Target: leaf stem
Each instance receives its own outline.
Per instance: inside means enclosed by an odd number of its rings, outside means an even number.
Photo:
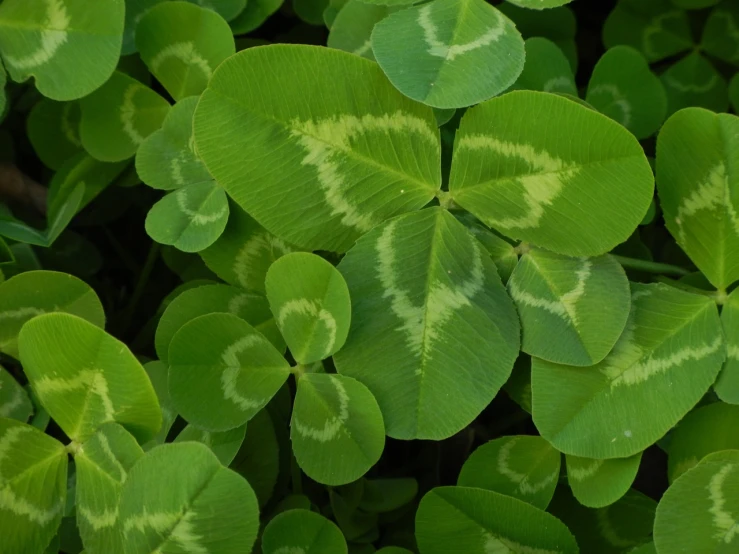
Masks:
[[[290,371],[295,377],[296,381],[297,382],[300,378],[306,371],[306,367],[304,365],[300,364],[296,364],[295,366],[291,366]]]
[[[616,255],[612,255],[624,268],[642,271],[650,273],[661,274],[666,274],[680,276],[685,276],[690,274],[691,272],[681,267],[673,265]]]

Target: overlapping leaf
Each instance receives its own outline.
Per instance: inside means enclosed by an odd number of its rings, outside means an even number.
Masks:
[[[432,110],[409,100],[393,89],[375,63],[344,52],[308,46],[277,45],[243,51],[225,62],[210,82],[199,103],[194,124],[197,149],[209,171],[235,201],[268,230],[284,240],[305,248],[344,251],[361,235],[390,216],[420,208],[432,199],[440,185],[439,136]],[[251,169],[243,172],[244,163]]]
[[[720,3],[716,0],[712,4],[719,4],[711,13],[706,21],[701,40],[701,45],[705,52],[719,59],[735,65],[739,64],[739,6],[731,0],[724,1]]]
[[[728,107],[728,93],[726,81],[709,60],[697,52],[693,52],[667,69],[660,77],[666,91],[668,102],[668,116],[681,109],[693,106],[701,107],[718,112],[726,111]]]
[[[57,102],[47,99],[43,99],[34,106],[29,114],[27,122],[27,133],[36,153],[44,164],[51,169],[58,170],[72,157],[82,151],[82,145],[79,134],[79,127],[81,115],[79,102]]]
[[[247,428],[246,424],[227,431],[219,432],[211,432],[200,429],[190,424],[185,427],[176,437],[174,442],[180,442],[189,441],[202,443],[210,449],[216,456],[222,465],[228,467],[236,456],[244,440]]]
[[[346,542],[339,528],[333,522],[314,512],[307,510],[295,509],[283,512],[271,520],[264,530],[262,541],[262,553],[267,554],[280,554],[290,552],[299,552],[303,554],[346,554],[348,550]]]
[[[262,409],[248,423],[244,440],[231,465],[232,469],[245,477],[252,487],[259,501],[260,506],[264,506],[270,499],[277,482],[280,469],[280,446],[272,419],[267,409]]]
[[[511,3],[523,8],[539,10],[560,7],[573,1],[571,0],[507,0]]]
[[[127,428],[138,440],[145,442],[158,432],[162,422],[159,404],[146,372],[125,345],[98,327],[74,315],[63,313],[50,313],[35,317],[24,325],[18,337],[21,362],[35,393],[44,407],[69,438],[77,442],[84,442],[104,423],[115,421]]]
[[[249,0],[245,9],[235,18],[229,22],[234,35],[242,35],[250,32],[261,26],[267,18],[276,12],[282,5],[285,0]]]
[[[371,34],[374,26],[388,15],[389,9],[385,6],[375,5],[357,0],[349,0],[339,12],[331,27],[327,42],[328,47],[342,50],[374,60],[374,55],[372,51]]]
[[[537,359],[532,360],[533,420],[540,433],[560,451],[577,456],[602,459],[632,456],[657,441],[693,407],[714,382],[725,358],[725,349],[716,305],[711,299],[659,284],[645,285],[632,284],[632,308],[626,328],[610,354],[599,364],[587,368],[559,365]]]
[[[645,215],[653,196],[653,175],[642,148],[631,134],[618,124],[588,108],[557,95],[527,91],[515,91],[467,110],[456,135],[449,189],[454,201],[484,222],[504,234],[562,254],[577,256],[602,254],[627,239]]]
[[[739,293],[735,291],[730,294],[722,307],[721,320],[727,344],[727,360],[714,386],[717,395],[725,402],[732,404],[739,404]]]
[[[598,459],[590,459],[567,455],[566,462],[568,481],[574,495],[582,505],[592,508],[601,508],[613,504],[625,495],[633,483],[641,460],[642,452],[628,458]]]
[[[7,370],[0,366],[0,418],[8,418],[23,422],[27,422],[33,412],[33,406],[25,390],[13,377]]]
[[[551,41],[541,37],[533,37],[525,41],[526,59],[525,64],[522,72],[511,89],[516,90],[520,89],[569,94],[575,96],[579,96],[572,68],[568,60],[558,46]]]
[[[381,407],[388,436],[405,439],[420,438],[437,440],[451,436],[469,424],[489,403],[509,376],[519,349],[519,325],[513,304],[505,293],[493,263],[480,244],[449,212],[436,207],[396,218],[374,229],[361,238],[338,266],[346,279],[352,299],[352,325],[345,347],[333,357],[339,372],[358,379],[369,387]]]

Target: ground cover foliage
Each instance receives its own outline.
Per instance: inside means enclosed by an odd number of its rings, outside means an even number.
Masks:
[[[505,0],[287,0],[0,0],[0,554],[455,554],[726,554],[739,552],[739,278],[739,118],[739,25],[738,0]]]

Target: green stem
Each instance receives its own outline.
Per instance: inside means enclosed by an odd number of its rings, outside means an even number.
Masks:
[[[691,272],[681,267],[669,264],[655,262],[633,258],[615,255],[612,256],[625,268],[642,271],[650,273],[661,274],[667,274],[679,276],[685,276],[690,274]]]
[[[152,242],[144,265],[140,273],[135,287],[128,305],[122,318],[123,322],[122,326],[123,332],[127,331],[132,321],[139,303],[149,280],[155,264],[159,256],[161,245],[156,242]]]

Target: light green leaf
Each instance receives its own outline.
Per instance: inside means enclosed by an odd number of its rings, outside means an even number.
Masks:
[[[70,439],[82,443],[93,434],[101,424],[111,421],[119,422],[140,441],[145,442],[158,432],[162,423],[160,407],[146,372],[124,344],[94,325],[76,316],[65,313],[51,313],[35,317],[22,327],[18,340],[21,362],[32,386],[41,403]]]
[[[728,297],[722,308],[721,315],[721,320],[727,345],[727,360],[714,386],[717,395],[725,402],[739,405],[739,293],[735,290]]]
[[[734,2],[727,0],[718,5],[711,13],[707,19],[702,33],[701,46],[704,51],[714,57],[735,65],[739,64],[739,6]],[[712,4],[717,4],[719,0],[714,0]]]
[[[602,361],[611,350],[624,329],[630,310],[630,292],[628,279],[620,264],[610,255],[593,258],[569,258],[541,250],[531,250],[521,258],[508,283],[508,291],[516,305],[522,325],[522,350],[528,354],[556,363],[580,366],[589,366]]]
[[[331,264],[315,254],[295,252],[285,255],[273,263],[266,276],[266,294],[276,322],[293,356],[298,363],[306,365],[328,358],[337,352],[344,344],[349,331],[351,316],[351,303],[346,282],[340,272]]]
[[[123,42],[121,52],[123,56],[133,54],[137,51],[136,47],[135,38],[136,29],[139,22],[147,10],[166,0],[125,0],[126,7],[125,20],[125,26],[123,34]]]
[[[0,7],[0,52],[8,72],[14,81],[23,82],[33,75],[37,89],[45,96],[60,101],[77,99],[87,95],[102,85],[111,75],[117,64],[121,48],[124,25],[124,0],[97,0],[91,4],[88,0],[5,0]]]
[[[528,9],[540,10],[558,7],[572,2],[574,0],[506,0],[509,2],[520,7]]]
[[[223,64],[203,94],[195,114],[195,134],[197,149],[208,169],[230,196],[265,228],[282,239],[303,248],[336,251],[346,251],[357,238],[388,217],[420,208],[433,198],[440,185],[440,140],[432,110],[406,99],[390,85],[376,64],[356,56],[328,48],[291,45],[273,45],[242,51]],[[251,168],[243,172],[244,163]]]
[[[352,300],[352,325],[346,345],[333,357],[339,372],[357,379],[369,387],[381,407],[388,436],[401,439],[415,438],[441,440],[463,429],[488,405],[508,377],[519,350],[519,325],[513,304],[505,293],[493,263],[480,244],[451,213],[439,208],[431,208],[396,218],[374,229],[361,238],[338,266],[348,284]]]
[[[126,554],[149,554],[158,550],[162,552],[177,552],[235,554],[250,552],[255,541],[259,525],[259,513],[256,496],[246,480],[236,473],[222,466],[215,455],[204,445],[196,443],[178,443],[158,446],[150,451],[133,466],[123,487],[120,505],[119,531],[122,535]]]
[[[212,180],[185,186],[168,194],[151,208],[145,222],[147,234],[157,242],[173,246],[184,252],[198,252],[212,245],[222,233],[227,224],[229,212],[228,200],[225,191]]]
[[[80,101],[82,115],[80,129],[81,140],[85,150],[98,160],[110,162],[122,161],[133,157],[138,148],[150,134],[160,128],[170,109],[169,103],[154,91],[126,74],[116,71],[104,85]]]
[[[628,46],[617,46],[610,49],[600,58],[593,71],[587,90],[586,101],[599,111],[618,122],[628,129],[639,139],[644,139],[655,133],[663,122],[667,112],[667,98],[664,87],[661,82],[650,70],[646,59],[636,50]]]
[[[234,35],[242,35],[251,32],[259,27],[273,14],[282,6],[284,0],[249,0],[245,9],[236,18],[229,22]]]
[[[472,554],[487,554],[495,552],[508,552],[540,554],[574,554],[579,552],[575,539],[565,526],[553,516],[531,505],[512,497],[486,490],[464,487],[437,487],[426,494],[421,501],[416,516],[415,534],[421,554],[447,554],[453,552]]]
[[[322,516],[308,510],[294,509],[279,514],[270,521],[264,530],[262,541],[262,554],[285,554],[289,553],[312,554],[344,554],[348,553],[346,541],[340,530],[334,523]]]
[[[505,240],[485,226],[470,214],[465,212],[455,215],[465,226],[470,233],[478,240],[491,257],[495,264],[503,284],[507,283],[510,276],[518,263],[519,257],[512,243]]]
[[[739,279],[739,221],[731,191],[737,187],[737,179],[732,170],[737,154],[739,126],[739,118],[726,114],[715,114],[699,108],[690,108],[678,112],[665,123],[658,137],[657,150],[657,186],[667,228],[680,246],[714,286],[724,288]]]
[[[628,238],[647,212],[653,196],[653,174],[642,148],[630,132],[603,115],[558,95],[527,91],[515,91],[467,110],[456,135],[449,189],[455,202],[472,213],[483,222],[507,236],[529,242],[561,254],[578,256],[603,254]]]
[[[161,128],[150,135],[140,146],[136,154],[136,170],[142,181],[153,188],[165,190],[173,190],[187,185],[212,181],[212,178],[194,151],[193,130],[193,115],[199,98],[193,96],[185,98],[176,103],[168,113]]]
[[[651,540],[652,528],[657,504],[654,500],[632,489],[627,492],[622,498],[612,505],[599,509],[586,508],[573,497],[569,487],[564,483],[557,490],[549,508],[551,513],[565,523],[575,536],[583,553],[604,554],[624,554],[634,548]]]
[[[385,433],[383,418],[376,400],[368,389],[360,382],[345,375],[305,373],[299,379],[291,420],[291,440],[296,460],[305,473],[319,483],[334,486],[346,484],[356,480],[366,473],[379,459],[384,447]]]
[[[176,101],[188,96],[199,95],[205,88],[220,63],[235,52],[235,44],[230,28],[224,19],[213,11],[185,2],[165,2],[158,4],[145,12],[136,29],[136,45],[141,57],[151,72]]]
[[[732,406],[720,402],[716,402],[697,409],[688,414],[677,426],[672,432],[667,450],[668,454],[668,479],[672,482],[701,461],[706,455],[722,450],[739,449],[739,436],[736,431],[739,427],[739,406]]]
[[[718,112],[726,111],[728,107],[728,91],[726,81],[707,58],[697,52],[693,52],[668,68],[660,77],[666,91],[668,102],[668,116],[683,108],[692,107],[701,107]]]
[[[195,318],[182,326],[172,339],[169,348],[169,385],[170,397],[178,412],[189,422],[209,431],[225,431],[243,425],[265,406],[289,376],[289,365],[282,356],[266,338],[245,321],[231,314],[215,313]]]
[[[560,472],[561,456],[548,442],[538,436],[509,436],[489,441],[476,449],[465,462],[457,480],[457,486],[474,487],[492,491],[519,499],[543,510],[547,508],[556,488]]]
[[[67,452],[62,444],[31,426],[9,419],[0,419],[0,535],[3,540],[0,549],[4,554],[37,554],[44,550],[55,534],[61,520],[66,500],[67,485]]]
[[[567,454],[598,459],[628,457],[642,451],[666,434],[706,393],[715,380],[726,354],[717,309],[712,299],[659,284],[646,285],[632,284],[632,308],[626,328],[610,354],[600,363],[592,367],[580,368],[555,364],[537,359],[532,363],[533,418],[539,432],[559,450]]]
[[[510,87],[523,70],[525,54],[523,40],[512,21],[491,5],[481,0],[436,0],[430,3],[394,12],[377,24],[372,32],[371,42],[375,58],[393,85],[410,98],[437,108],[457,108],[473,105],[496,95]],[[475,79],[468,78],[471,71],[475,72]]]
[[[231,202],[228,222],[224,231],[214,244],[199,253],[206,265],[222,279],[228,283],[246,290],[264,293],[266,273],[273,262],[282,256],[295,250],[293,246],[286,243],[267,231],[237,205]]]
[[[241,13],[245,8],[247,4],[247,0],[185,0],[202,7],[213,10],[227,21],[231,21]]]
[[[189,424],[175,438],[174,442],[192,441],[201,443],[208,447],[216,456],[222,465],[228,467],[236,456],[244,440],[247,427],[246,424],[227,431],[219,432],[211,432],[203,430]]]
[[[266,298],[258,294],[245,292],[237,288],[221,284],[200,286],[184,291],[169,304],[160,318],[155,335],[155,347],[160,360],[167,362],[169,349],[172,338],[185,324],[199,316],[219,312],[232,314],[239,317],[254,327],[272,342],[278,350],[284,351],[284,343],[273,319]]]
[[[533,37],[525,41],[526,59],[525,64],[522,72],[512,87],[513,90],[533,90],[547,92],[570,94],[578,97],[578,92],[572,68],[568,60],[558,46],[550,40],[540,37]]]
[[[0,366],[0,418],[9,418],[26,423],[34,411],[33,406],[25,390],[13,377],[7,370]]]
[[[102,425],[75,453],[76,481],[76,506],[77,524],[85,549],[92,554],[108,552],[119,539],[115,529],[118,518],[118,505],[123,485],[132,466],[144,453],[134,437],[118,424],[111,422]]]
[[[635,479],[641,460],[642,452],[628,458],[594,459],[566,455],[566,464],[568,481],[574,495],[582,505],[592,508],[601,508],[615,503],[627,493]]]
[[[39,270],[24,272],[0,283],[0,350],[18,359],[18,349],[17,342],[18,334],[25,323],[35,316],[50,312],[65,312],[81,317],[102,328],[105,323],[105,315],[100,301],[95,293],[86,283],[71,275],[56,272]]]
[[[372,51],[371,34],[376,24],[385,18],[390,12],[389,8],[358,0],[349,0],[339,12],[331,27],[327,42],[328,47],[346,51],[374,61],[375,57]]]
[[[143,450],[148,450],[157,445],[164,443],[172,426],[177,418],[177,414],[169,396],[168,385],[168,366],[163,362],[158,360],[145,363],[144,368],[151,382],[158,399],[162,415],[162,425],[160,430],[154,438],[147,443],[142,444]]]
[[[739,548],[739,523],[736,515],[739,511],[739,450],[727,450],[707,455],[697,466],[686,472],[674,482],[663,496],[657,508],[654,529],[655,546],[658,554],[679,553],[729,553]]]
[[[36,153],[45,165],[54,170],[60,170],[65,162],[82,151],[82,145],[79,134],[79,127],[81,115],[79,102],[57,102],[47,99],[43,99],[34,106],[29,114],[27,122],[27,131],[28,137]]]
[[[656,62],[692,48],[693,44],[692,35],[687,14],[673,5],[669,0],[620,0],[605,22],[603,33],[603,41],[608,49],[618,45],[627,45],[641,51],[650,63]]]
[[[259,500],[260,507],[266,505],[272,495],[277,481],[280,468],[280,449],[274,425],[267,409],[262,409],[247,424],[245,438],[231,465],[232,469],[245,477],[253,488]]]

